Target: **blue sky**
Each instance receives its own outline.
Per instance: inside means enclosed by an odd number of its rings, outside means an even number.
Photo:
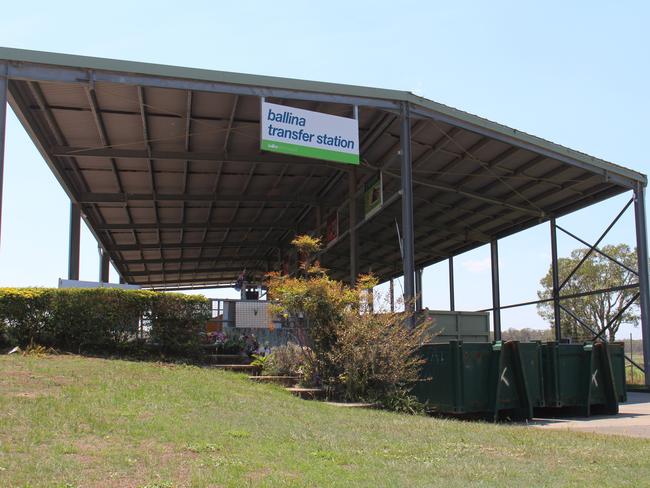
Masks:
[[[650,103],[647,86],[650,76],[650,4],[642,1],[612,2],[599,1],[547,2],[496,1],[414,2],[282,2],[109,2],[10,2],[3,6],[0,46],[13,47],[382,87],[406,90],[645,173],[650,169],[647,153]],[[67,275],[68,200],[11,112],[8,120],[0,267],[0,285],[56,286],[57,279]],[[500,241],[502,304],[535,299],[538,282],[551,261],[548,224]],[[488,247],[456,257],[457,308],[469,310],[488,307],[491,299]],[[587,240],[594,240],[626,202],[627,194],[564,218],[559,222]],[[427,268],[424,278],[424,304],[432,309],[448,307],[446,265]],[[99,266],[96,244],[85,227],[82,232],[81,279],[97,280]],[[545,327],[532,306],[503,313],[504,327]],[[635,244],[632,212],[627,213],[605,242]],[[560,255],[566,255],[578,244],[560,236]]]

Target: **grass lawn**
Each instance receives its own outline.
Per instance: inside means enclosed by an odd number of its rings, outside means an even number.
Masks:
[[[248,486],[446,486],[639,486],[650,481],[650,441],[564,432],[542,431],[526,427],[452,421],[364,410],[347,410],[319,403],[295,399],[277,387],[253,384],[243,376],[194,367],[63,356],[30,357],[2,356],[0,366],[0,486],[97,486],[105,487]]]
[[[625,361],[626,379],[628,385],[644,385],[644,376],[642,372],[637,368],[627,361]],[[634,361],[639,365],[643,366],[643,354],[635,353],[633,357]]]

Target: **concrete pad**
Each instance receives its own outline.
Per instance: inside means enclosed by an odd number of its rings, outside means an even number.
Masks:
[[[565,430],[646,438],[650,438],[650,393],[628,392],[628,402],[619,405],[619,414],[612,416],[604,416],[580,417],[556,419],[536,418],[528,424],[540,429]]]

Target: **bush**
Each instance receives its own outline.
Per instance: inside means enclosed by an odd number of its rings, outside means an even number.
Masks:
[[[290,342],[286,345],[273,348],[268,358],[264,363],[263,373],[268,375],[283,376],[295,376],[300,375],[303,371],[305,360],[305,356],[306,352],[299,345]]]
[[[430,324],[410,330],[406,324],[409,314],[374,314],[371,309],[374,302],[373,289],[377,282],[372,275],[360,276],[353,287],[332,279],[310,255],[320,250],[320,240],[299,235],[293,242],[300,255],[300,272],[292,276],[282,276],[276,273],[270,274],[268,279],[269,297],[277,302],[274,311],[292,319],[297,325],[297,337],[303,347],[303,382],[309,386],[325,386],[330,397],[350,401],[368,401],[379,402],[386,408],[408,411],[418,410],[416,403],[409,395],[410,387],[418,378],[422,363],[415,354]]]
[[[194,357],[201,354],[201,334],[205,329],[205,323],[211,316],[211,308],[209,300],[202,296],[165,293],[155,293],[151,298],[151,307],[148,318],[151,322],[150,336],[153,343],[157,345],[161,352],[168,355]]]
[[[211,313],[209,301],[205,297],[137,290],[126,290],[106,288],[81,289],[15,288],[2,288],[0,292],[0,323],[9,344],[24,347],[31,343],[73,352],[128,352],[134,354],[145,354],[151,350],[168,355],[191,357],[200,354],[200,333]]]
[[[405,393],[413,383],[417,381],[423,361],[416,353],[421,344],[427,336],[428,324],[423,324],[411,331],[405,323],[406,315],[397,313],[348,313],[337,328],[337,340],[328,356],[331,363],[336,364],[339,372],[338,376],[327,380],[328,386],[334,390],[337,396],[349,401],[364,401],[379,402],[388,407],[404,402]]]

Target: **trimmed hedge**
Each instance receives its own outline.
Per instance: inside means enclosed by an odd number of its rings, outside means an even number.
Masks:
[[[210,300],[202,296],[109,288],[75,289],[30,288],[0,288],[0,333],[10,345],[25,346],[32,343],[74,352],[125,352],[140,354],[155,351],[168,356],[195,357],[201,353],[200,342],[205,323],[211,316]]]

